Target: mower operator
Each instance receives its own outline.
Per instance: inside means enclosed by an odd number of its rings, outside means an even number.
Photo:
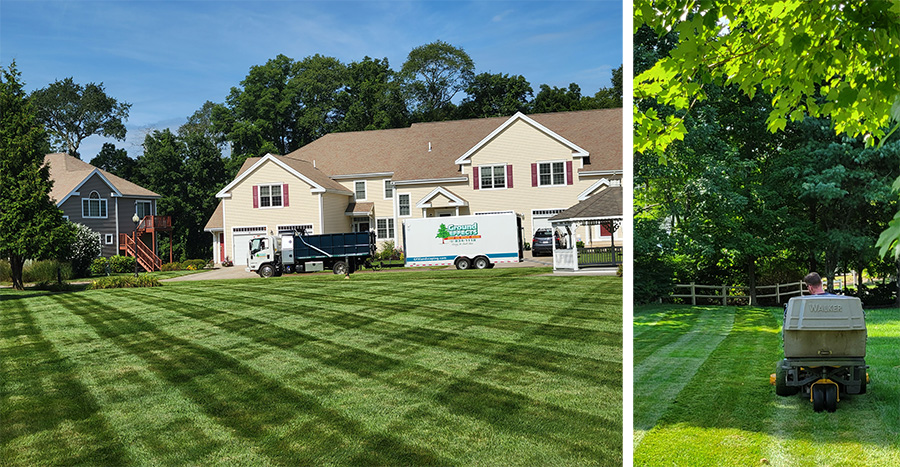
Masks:
[[[824,289],[821,277],[817,272],[812,272],[804,277],[803,281],[807,285],[807,289],[810,295],[834,295],[828,293],[824,291]]]

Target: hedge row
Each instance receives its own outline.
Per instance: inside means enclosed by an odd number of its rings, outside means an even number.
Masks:
[[[160,282],[153,276],[145,275],[140,275],[139,277],[129,276],[111,276],[103,277],[90,283],[87,289],[92,290],[100,289],[121,288],[152,287],[161,286]]]

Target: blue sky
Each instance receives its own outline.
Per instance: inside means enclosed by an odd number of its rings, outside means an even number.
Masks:
[[[127,141],[111,141],[134,157],[142,152],[140,146],[147,129],[177,127],[206,101],[224,102],[231,87],[238,86],[253,65],[260,65],[281,53],[298,60],[316,53],[335,57],[347,64],[368,57],[388,59],[393,70],[399,70],[411,49],[440,39],[463,49],[474,59],[477,73],[485,72],[523,75],[536,91],[541,84],[563,87],[575,81],[585,94],[593,94],[601,87],[609,86],[610,70],[622,64],[622,1],[416,1],[178,1],[45,1],[1,0],[0,5],[0,65],[7,67],[14,59],[29,92],[70,76],[78,83],[102,82],[111,97],[131,103]],[[90,160],[107,140],[96,136],[84,141],[81,151],[83,159]]]

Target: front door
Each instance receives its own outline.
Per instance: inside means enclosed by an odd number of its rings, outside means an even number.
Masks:
[[[353,223],[353,232],[370,232],[370,219],[367,217],[355,217]]]

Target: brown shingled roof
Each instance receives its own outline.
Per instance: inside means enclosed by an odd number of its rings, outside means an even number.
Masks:
[[[57,202],[61,201],[85,180],[94,170],[98,170],[123,196],[151,198],[159,198],[160,195],[94,166],[64,153],[46,154],[44,161],[50,166],[50,178],[55,182],[49,196]]]
[[[223,201],[220,200],[214,212],[205,226],[203,231],[224,230],[224,225]]]
[[[315,164],[316,168],[331,176],[392,172],[394,181],[462,177],[455,161],[511,117],[490,118],[413,124],[410,128],[338,133],[331,133],[285,156],[286,159],[301,159]],[[528,115],[528,117],[590,153],[590,160],[581,171],[622,170],[622,108]]]
[[[352,192],[339,183],[333,180],[320,170],[313,166],[312,162],[282,156],[272,155],[282,162],[311,180],[312,181],[328,190],[340,192],[349,195],[354,195]],[[238,177],[251,167],[262,159],[262,157],[252,157],[245,160],[236,177]]]
[[[550,221],[554,221],[576,219],[592,219],[614,217],[623,217],[623,194],[621,186],[614,186],[601,191],[580,202],[574,206],[550,218]]]

